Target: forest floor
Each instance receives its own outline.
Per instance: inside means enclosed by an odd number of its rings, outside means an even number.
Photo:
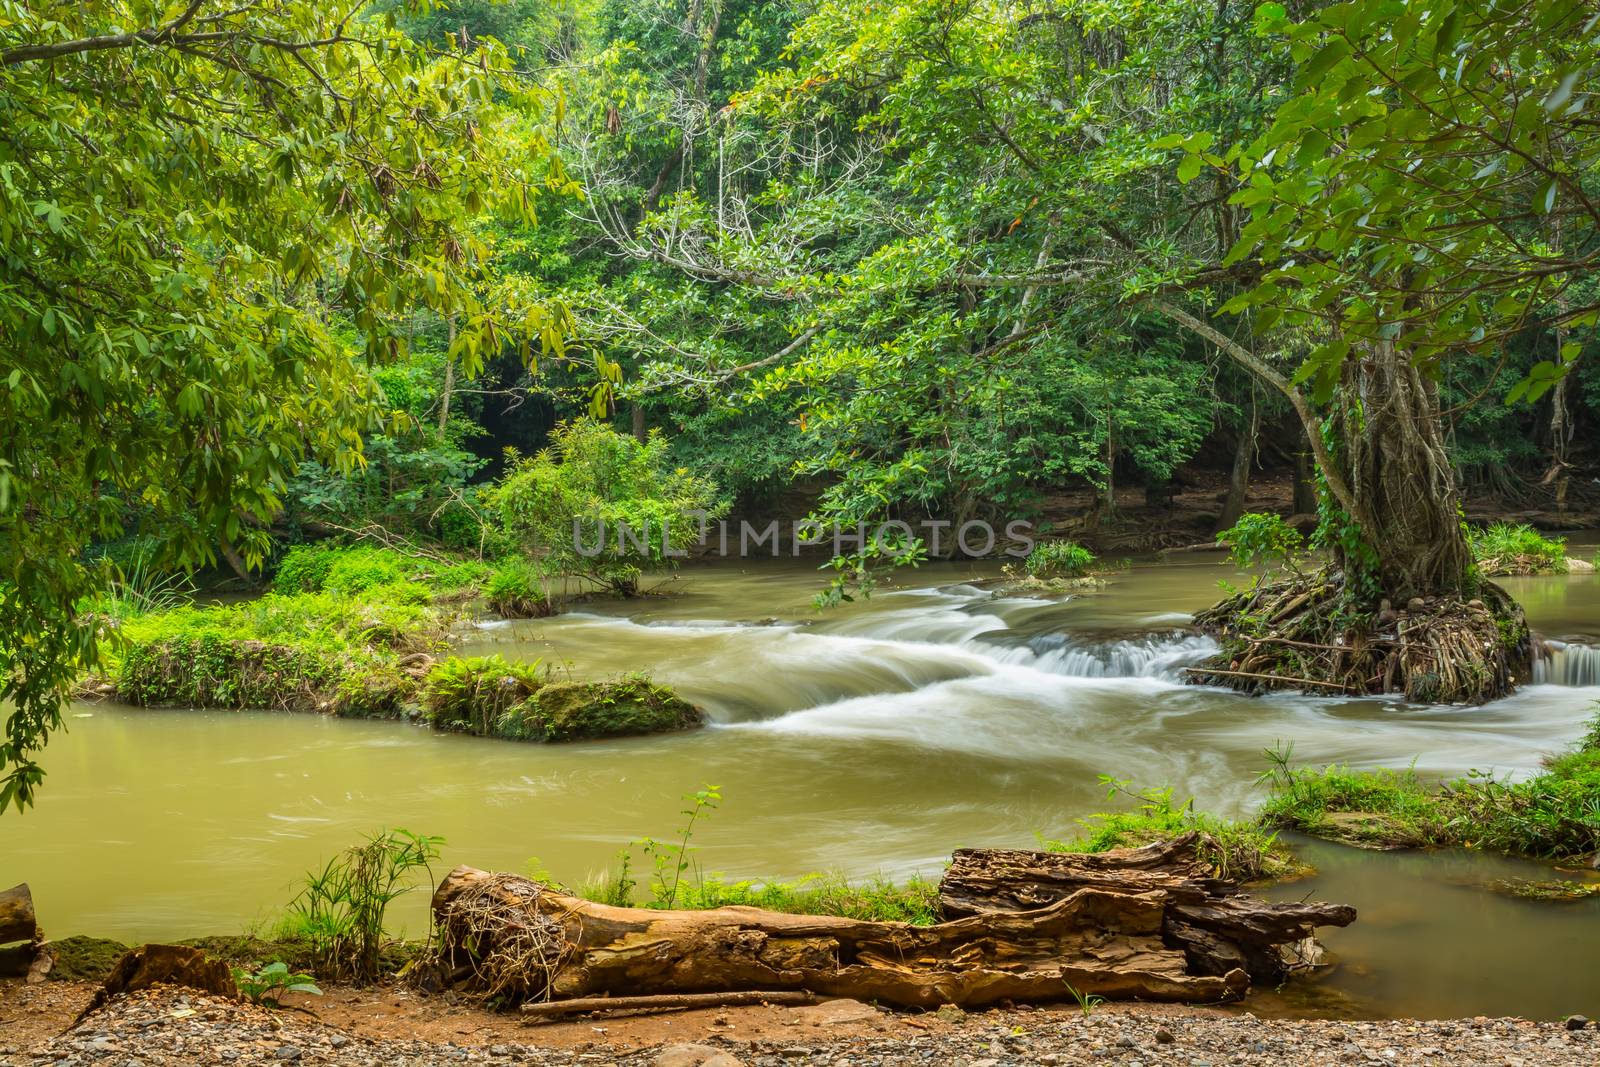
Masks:
[[[1138,553],[1203,544],[1214,541],[1218,521],[1229,486],[1226,472],[1185,469],[1169,487],[1169,496],[1153,503],[1139,486],[1117,490],[1114,520],[1101,526],[1095,520],[1096,490],[1089,486],[1041,495],[1042,521],[1050,524],[1053,535],[1074,538],[1103,554]],[[1583,486],[1573,493],[1570,509],[1557,510],[1548,494],[1531,489],[1527,501],[1511,501],[1487,493],[1467,494],[1465,517],[1473,523],[1509,522],[1527,524],[1544,531],[1600,528],[1600,486]],[[1314,514],[1293,515],[1293,478],[1288,472],[1258,472],[1251,480],[1244,510],[1294,516],[1308,533],[1315,521]]]
[[[294,1010],[275,1011],[164,986],[121,997],[72,1026],[96,986],[90,983],[0,981],[0,1067],[244,1067],[327,1064],[355,1067],[427,1067],[465,1063],[687,1067],[966,1065],[973,1067],[1088,1064],[1197,1067],[1230,1065],[1403,1064],[1561,1067],[1600,1062],[1600,1032],[1557,1023],[1485,1018],[1453,1021],[1274,1020],[1235,1010],[1108,1003],[1086,1015],[1075,1007],[916,1014],[889,1013],[854,1001],[833,1001],[802,1008],[759,1007],[525,1026],[515,1017],[386,990],[329,990],[324,998],[293,997]]]

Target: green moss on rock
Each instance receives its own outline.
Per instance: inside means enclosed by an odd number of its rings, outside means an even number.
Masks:
[[[669,690],[637,675],[618,680],[583,682],[543,682],[534,665],[510,664],[497,657],[446,660],[433,670],[426,682],[425,703],[427,720],[437,728],[505,739],[551,742],[670,732],[702,724],[701,711]]]
[[[55,957],[55,961],[48,975],[49,979],[63,981],[104,981],[117,961],[129,950],[130,946],[111,939],[81,936],[75,936],[49,942]]]
[[[618,681],[550,683],[539,689],[537,700],[544,741],[559,741],[668,732],[690,728],[704,723],[700,711],[668,689],[639,676],[632,676]]]

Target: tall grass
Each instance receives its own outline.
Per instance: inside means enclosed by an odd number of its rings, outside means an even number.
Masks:
[[[430,885],[433,880],[431,864],[438,859],[443,837],[421,835],[405,829],[376,831],[363,843],[336,855],[321,870],[308,873],[299,894],[290,906],[283,934],[308,938],[320,974],[370,982],[378,977],[380,953],[385,935],[385,918],[388,905],[415,887],[410,880],[417,871],[426,871]]]
[[[1485,527],[1468,529],[1468,540],[1480,568],[1487,576],[1565,573],[1567,569],[1566,541],[1562,538],[1546,538],[1530,525],[1501,522]]]
[[[1354,770],[1347,767],[1293,768],[1288,750],[1267,753],[1273,765],[1265,777],[1273,791],[1262,811],[1262,819],[1269,825],[1371,843],[1420,846],[1460,846],[1553,860],[1584,859],[1600,850],[1600,720],[1598,716],[1584,740],[1573,750],[1549,761],[1545,772],[1516,783],[1476,772],[1451,782],[1427,783],[1413,770]]]

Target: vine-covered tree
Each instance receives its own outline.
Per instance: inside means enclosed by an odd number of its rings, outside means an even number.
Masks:
[[[470,363],[510,338],[553,344],[563,317],[539,302],[481,299],[485,253],[471,223],[492,210],[530,222],[540,189],[564,184],[539,132],[544,103],[491,40],[439,57],[412,43],[385,17],[368,17],[359,0],[150,3],[139,0],[87,0],[71,3],[5,4],[0,18],[0,249],[0,599],[0,702],[7,706],[0,807],[29,804],[42,773],[34,757],[59,719],[64,692],[97,657],[97,628],[78,606],[107,576],[80,554],[90,539],[116,534],[128,509],[140,510],[165,543],[164,563],[191,567],[225,552],[256,560],[264,549],[264,521],[304,455],[344,469],[360,462],[360,433],[382,417],[381,396],[362,369],[404,350],[403,314],[419,304],[458,322],[456,354]],[[354,325],[359,337],[346,341],[329,327],[335,313]]]

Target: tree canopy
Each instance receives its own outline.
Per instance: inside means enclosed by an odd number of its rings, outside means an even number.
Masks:
[[[1593,367],[1600,146],[1589,105],[1600,45],[1596,0],[1361,0],[1311,5],[1184,0],[837,0],[824,4],[738,0],[391,0],[0,3],[0,226],[7,269],[0,292],[0,698],[10,703],[0,806],[28,803],[63,694],[113,636],[86,600],[113,577],[120,547],[140,538],[165,568],[267,565],[284,543],[331,535],[438,545],[455,552],[538,554],[574,509],[507,514],[559,482],[563,442],[630,459],[629,500],[856,521],[1048,516],[1085,543],[1151,548],[1149,519],[1185,480],[1227,486],[1189,541],[1235,525],[1253,470],[1295,471],[1297,510],[1319,512],[1315,544],[1331,551],[1357,614],[1418,593],[1468,593],[1477,579],[1460,517],[1472,500],[1563,515],[1594,506],[1600,372]]]

